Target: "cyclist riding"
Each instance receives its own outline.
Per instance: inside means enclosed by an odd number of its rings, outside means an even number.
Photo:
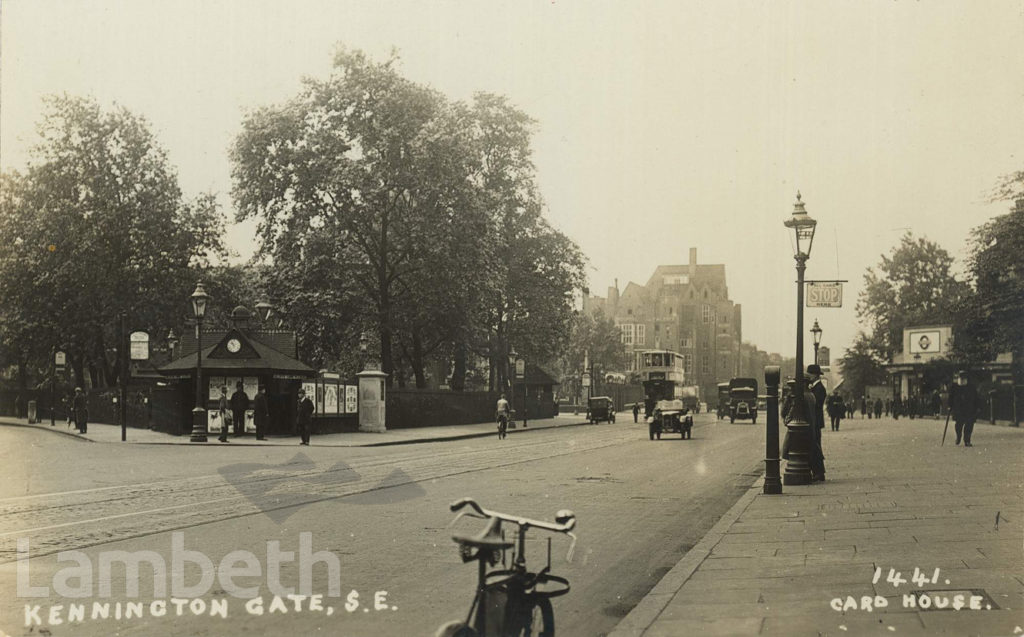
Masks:
[[[498,436],[500,440],[506,437],[508,425],[511,415],[511,409],[509,403],[506,399],[505,394],[501,394],[496,406],[496,417],[498,425]]]

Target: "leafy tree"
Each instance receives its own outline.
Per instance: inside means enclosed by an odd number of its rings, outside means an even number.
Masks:
[[[596,314],[580,313],[574,314],[569,342],[561,361],[562,377],[576,374],[584,370],[585,357],[589,355],[589,360],[597,367],[607,371],[625,370],[627,360],[626,346],[621,342],[621,332],[612,319],[608,318],[602,311]]]
[[[843,390],[855,397],[865,395],[865,388],[869,385],[885,384],[887,376],[878,353],[882,348],[877,343],[873,343],[870,337],[860,331],[851,347],[846,349],[838,364],[843,377]]]
[[[873,353],[882,360],[889,360],[902,347],[902,329],[918,324],[951,322],[963,297],[970,292],[967,284],[956,279],[951,272],[953,258],[947,251],[935,243],[923,238],[915,238],[908,232],[890,256],[882,256],[882,260],[876,268],[869,268],[864,278],[865,284],[857,303],[857,316],[866,324],[870,337],[867,343],[876,348]]]
[[[259,219],[261,255],[274,261],[273,289],[303,338],[331,340],[321,356],[341,358],[368,326],[375,328],[384,373],[401,381],[409,368],[419,387],[425,385],[428,362],[454,361],[453,388],[462,388],[469,355],[474,351],[498,370],[510,343],[537,363],[564,340],[573,288],[581,270],[578,248],[544,222],[529,159],[529,119],[494,96],[478,95],[472,105],[455,103],[398,75],[396,57],[375,64],[362,53],[342,50],[335,57],[335,73],[325,81],[310,80],[299,95],[283,106],[262,108],[247,117],[232,152],[238,217]]]
[[[260,109],[247,118],[233,149],[235,192],[240,218],[254,217],[260,220],[261,252],[273,258],[276,268],[301,270],[290,282],[294,293],[285,305],[288,312],[301,317],[294,307],[302,304],[320,313],[310,324],[295,325],[305,334],[352,334],[352,323],[377,325],[383,372],[393,374],[396,331],[422,298],[409,298],[438,273],[431,260],[450,245],[471,206],[466,205],[466,170],[460,163],[470,154],[459,149],[457,116],[438,93],[402,78],[394,69],[395,57],[377,65],[361,53],[342,50],[335,56],[335,73],[325,81],[308,81],[304,92],[282,107]],[[326,273],[333,269],[344,282]],[[319,274],[320,282],[308,279]],[[423,322],[411,320],[414,328]]]
[[[0,206],[0,295],[5,301],[2,312],[5,348],[20,347],[21,355],[38,361],[41,368],[47,368],[50,348],[65,347],[77,384],[83,384],[87,370],[95,387],[115,382],[117,375],[115,351],[119,313],[128,312],[132,328],[159,333],[180,310],[197,278],[193,268],[207,264],[210,257],[222,254],[222,220],[210,195],[185,203],[164,151],[157,144],[145,121],[120,107],[105,111],[94,101],[79,97],[48,98],[39,130],[41,139],[24,174],[6,175]]]
[[[971,238],[972,251],[968,263],[973,293],[962,301],[955,325],[957,337],[954,344],[957,354],[969,362],[978,363],[991,361],[1001,352],[1012,352],[1019,367],[1024,359],[1024,170],[1004,177],[994,192],[994,200],[1016,200],[1016,205],[1007,213],[999,216],[973,230]]]

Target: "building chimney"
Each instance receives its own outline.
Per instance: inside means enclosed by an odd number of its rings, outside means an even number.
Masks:
[[[697,260],[697,248],[692,246],[689,250],[689,275],[691,279],[695,276],[696,272]]]

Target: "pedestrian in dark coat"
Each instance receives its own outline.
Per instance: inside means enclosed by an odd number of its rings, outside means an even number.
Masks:
[[[843,401],[842,396],[837,393],[830,394],[826,401],[827,410],[830,418],[832,431],[838,431],[842,419],[845,415],[846,411],[846,406]]]
[[[969,381],[966,371],[962,370],[958,373],[956,384],[950,389],[950,403],[951,415],[955,420],[956,444],[959,445],[962,437],[965,447],[972,447],[971,438],[975,421],[982,407],[981,399],[975,386]]]
[[[884,412],[886,416],[890,415],[892,411],[892,398],[887,398],[884,404]]]
[[[818,364],[808,365],[807,372],[810,377],[810,390],[814,398],[814,405],[810,412],[813,416],[809,419],[813,443],[811,450],[810,465],[812,476],[812,481],[825,481],[825,471],[823,451],[821,443],[821,434],[824,427],[824,411],[827,392],[821,380],[822,371]]]
[[[902,405],[902,401],[899,395],[898,395],[893,398],[892,405],[892,415],[896,421],[902,413],[903,406]]]
[[[635,402],[632,410],[634,419],[634,423],[638,423],[639,407],[639,403]]]
[[[221,386],[221,395],[218,401],[218,410],[220,422],[220,432],[219,441],[223,443],[228,443],[228,428],[227,417],[229,413],[230,406],[230,402],[227,395],[227,390],[226,386]]]
[[[296,427],[300,435],[301,439],[300,445],[309,446],[311,424],[312,415],[314,411],[314,404],[306,395],[305,390],[300,388],[298,392],[298,402],[296,410]]]
[[[236,389],[230,399],[230,404],[232,413],[233,427],[234,436],[241,436],[244,432],[244,426],[246,413],[250,406],[250,401],[243,389],[243,383],[240,381],[236,383]]]
[[[75,395],[72,402],[72,407],[74,415],[74,420],[76,427],[81,434],[87,434],[88,409],[87,398],[83,391],[80,387],[75,387]]]
[[[882,415],[883,408],[883,404],[881,398],[876,398],[874,405],[874,414],[876,419],[880,419]]]
[[[868,414],[866,397],[862,396],[860,400],[860,411],[863,418]]]
[[[269,423],[269,411],[265,386],[259,386],[258,392],[253,402],[254,416],[254,422],[256,430],[256,440],[266,440],[265,436],[266,428]]]

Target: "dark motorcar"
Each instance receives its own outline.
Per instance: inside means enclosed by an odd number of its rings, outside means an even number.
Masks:
[[[614,404],[612,398],[605,396],[596,396],[589,399],[588,403],[587,418],[593,424],[603,421],[615,423],[615,415]]]
[[[755,378],[733,378],[729,383],[730,407],[730,422],[733,423],[738,419],[742,420],[749,419],[756,424],[757,416],[757,408],[758,384]]]

